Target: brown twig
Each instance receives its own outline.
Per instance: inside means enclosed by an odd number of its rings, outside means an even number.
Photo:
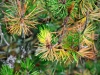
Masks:
[[[66,28],[66,23],[68,22],[69,16],[69,14],[64,20],[64,22],[62,24],[63,27],[62,28],[61,34],[60,34],[58,42],[58,46],[62,41],[62,40],[64,37],[67,31]]]
[[[54,46],[60,45],[64,37],[67,32],[66,26],[68,26],[66,24],[68,23],[69,17],[74,7],[74,3],[72,3],[70,7],[68,9],[68,14],[65,18],[60,28],[61,28],[61,32],[59,36],[58,41]],[[65,0],[65,1],[66,1],[67,0]],[[57,30],[58,30],[58,29],[57,28]]]

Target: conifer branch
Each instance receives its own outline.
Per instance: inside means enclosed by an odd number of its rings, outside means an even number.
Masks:
[[[68,22],[69,16],[70,15],[66,16],[66,17],[63,22],[62,24],[63,28],[62,26],[62,31],[59,37],[58,44],[59,45],[62,41],[67,31],[66,28],[66,23]]]
[[[57,44],[54,46],[59,45],[60,45],[64,37],[67,32],[66,26],[68,26],[66,24],[68,23],[69,17],[74,7],[74,3],[72,3],[70,7],[68,9],[68,14],[65,18],[60,28],[62,28],[61,31],[61,35],[60,33],[59,38]]]

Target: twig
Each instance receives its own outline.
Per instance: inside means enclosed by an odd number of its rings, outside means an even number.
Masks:
[[[58,43],[55,45],[59,45],[62,41],[67,31],[66,28],[66,23],[68,22],[69,18],[70,13],[69,15],[68,13],[68,17],[67,15],[62,24],[62,29],[60,30],[62,30],[58,40]]]
[[[61,27],[62,27],[61,32],[61,34],[59,36],[58,43],[53,46],[55,46],[61,44],[62,41],[64,37],[67,32],[66,25],[67,27],[66,23],[68,22],[69,18],[70,15],[73,9],[74,5],[74,3],[72,3],[70,7],[68,9],[68,14],[64,20]],[[66,2],[66,0],[63,1]]]

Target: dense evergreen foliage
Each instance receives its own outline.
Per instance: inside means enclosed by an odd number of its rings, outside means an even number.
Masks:
[[[0,64],[1,68],[0,69],[0,75],[100,75],[100,45],[99,47],[100,41],[100,25],[99,27],[100,19],[100,4],[99,6],[100,1],[98,0],[1,0],[0,3]]]

